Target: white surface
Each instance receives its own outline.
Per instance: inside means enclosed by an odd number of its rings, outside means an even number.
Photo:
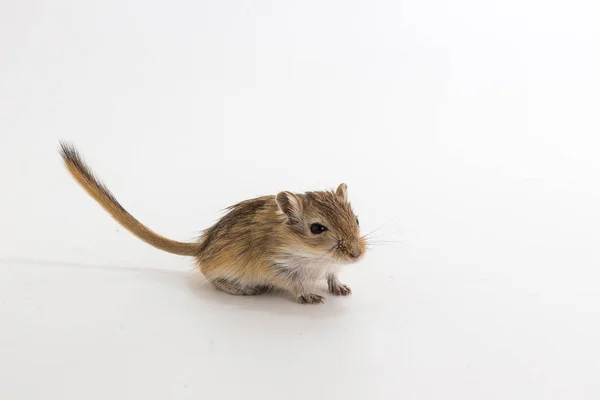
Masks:
[[[4,0],[0,14],[0,221],[0,398],[5,399],[487,399],[600,399],[600,252],[600,143],[599,6],[593,1],[456,1],[150,2],[138,0],[91,2]],[[219,210],[238,200],[283,189],[299,191],[332,187],[345,180],[365,231],[384,225],[382,238],[400,242],[376,247],[362,264],[348,268],[341,278],[355,290],[351,298],[331,298],[323,306],[301,306],[282,296],[239,298],[216,292],[193,271],[190,260],[155,251],[119,228],[63,171],[55,149],[59,138],[73,140],[127,209],[155,230],[178,240],[191,239],[220,216]]]

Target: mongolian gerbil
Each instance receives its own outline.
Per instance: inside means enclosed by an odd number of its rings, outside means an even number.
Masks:
[[[308,304],[322,303],[325,299],[320,295],[308,292],[306,288],[317,280],[326,278],[329,291],[336,295],[349,295],[352,290],[337,279],[339,265],[357,262],[366,252],[366,240],[359,234],[359,223],[348,201],[346,184],[340,184],[335,191],[318,191],[296,194],[286,191],[281,192],[275,196],[265,196],[243,201],[228,208],[227,214],[204,232],[197,243],[187,243],[170,240],[150,230],[123,208],[112,194],[91,171],[77,151],[71,144],[60,142],[60,153],[68,170],[75,180],[121,225],[143,241],[161,250],[180,255],[194,257],[203,274],[218,289],[236,295],[256,295],[271,289],[281,289],[292,293],[299,303]]]

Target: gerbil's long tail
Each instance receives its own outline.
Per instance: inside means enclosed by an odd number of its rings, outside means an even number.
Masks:
[[[140,239],[157,248],[164,251],[180,255],[191,256],[197,254],[198,246],[194,243],[187,243],[170,240],[154,232],[142,224],[123,208],[112,194],[107,188],[91,171],[73,145],[64,142],[60,142],[60,152],[66,167],[74,179],[85,189],[87,193],[99,203],[112,217],[124,227]]]

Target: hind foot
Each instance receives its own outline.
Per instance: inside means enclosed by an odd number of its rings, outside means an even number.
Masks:
[[[255,286],[241,285],[238,283],[222,278],[218,278],[211,281],[212,284],[218,289],[233,295],[256,295],[261,294],[269,290],[267,286]]]

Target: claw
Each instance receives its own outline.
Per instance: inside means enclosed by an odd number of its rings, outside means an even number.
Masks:
[[[303,304],[313,304],[324,303],[324,297],[316,294],[304,294],[306,295],[302,295],[297,298],[298,303]]]

